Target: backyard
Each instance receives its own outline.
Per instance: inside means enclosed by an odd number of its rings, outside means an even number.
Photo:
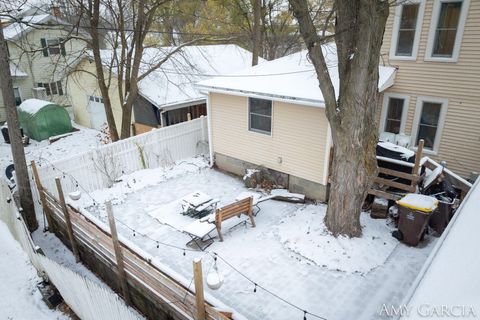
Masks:
[[[204,252],[185,245],[192,239],[181,230],[196,220],[182,214],[181,198],[194,192],[202,192],[219,201],[218,207],[232,203],[240,194],[253,191],[246,189],[241,179],[210,168],[202,156],[176,162],[172,165],[137,171],[119,178],[111,188],[84,193],[78,201],[68,200],[72,206],[89,212],[108,225],[104,202],[111,199],[119,233],[153,256],[184,282],[192,284],[192,259],[202,257],[204,278],[213,271],[214,256],[218,256],[217,262],[218,272],[224,277],[223,285],[217,290],[205,289],[213,296],[249,319],[301,319],[307,310],[307,319],[322,317],[329,319],[368,319],[381,318],[380,314],[383,304],[399,305],[436,241],[430,236],[417,248],[405,246],[392,237],[393,223],[384,219],[373,220],[364,212],[361,217],[363,232],[362,239],[333,238],[326,230],[323,223],[326,208],[325,204],[309,202],[301,204],[270,200],[258,204],[255,229],[247,222],[231,228],[222,229],[225,241],[220,242],[215,230],[210,233],[215,241]]]

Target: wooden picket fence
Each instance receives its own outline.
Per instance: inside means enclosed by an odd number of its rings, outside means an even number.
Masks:
[[[162,271],[153,261],[152,257],[147,257],[123,239],[119,239],[112,225],[108,227],[102,222],[91,216],[86,215],[65,204],[64,194],[59,178],[56,179],[58,197],[44,188],[39,178],[35,165],[33,163],[32,167],[38,192],[43,209],[47,217],[50,231],[54,232],[66,241],[78,259],[82,261],[82,254],[94,254],[96,259],[101,261],[117,274],[119,284],[116,288],[121,288],[122,295],[126,301],[143,312],[142,307],[143,303],[138,300],[147,300],[164,310],[176,319],[230,319],[222,313],[216,310],[213,305],[203,299],[203,288],[201,292],[191,289]],[[137,297],[132,297],[131,291],[135,291]],[[79,248],[89,248],[83,251]],[[202,299],[198,300],[200,294]]]

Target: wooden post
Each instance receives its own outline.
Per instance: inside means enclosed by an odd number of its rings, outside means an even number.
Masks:
[[[421,139],[418,144],[417,149],[415,161],[414,166],[412,172],[414,178],[412,179],[411,186],[416,186],[417,181],[418,183],[419,174],[419,172],[418,174],[421,158],[423,153],[424,141],[425,140]]]
[[[196,302],[197,310],[197,315],[196,320],[205,320],[206,316],[204,296],[203,283],[202,268],[202,264],[200,259],[195,259],[193,262],[194,279],[195,287]]]
[[[109,200],[106,204],[106,209],[108,217],[110,228],[112,240],[114,248],[117,265],[119,279],[125,301],[129,306],[131,303],[130,298],[124,266],[123,258],[116,228],[116,226],[113,214],[112,206]]]
[[[31,164],[32,172],[34,176],[35,183],[37,188],[44,213],[46,216],[48,224],[48,228],[44,228],[54,233],[54,229],[53,218],[49,209],[45,198],[44,189],[41,183],[36,165],[35,161],[33,160],[32,159]]]
[[[76,262],[80,262],[80,258],[78,248],[74,237],[72,225],[69,212],[66,204],[64,195],[60,180],[59,178],[55,178],[56,185],[59,199],[62,210],[66,223],[66,227],[69,239],[73,253],[75,257]]]

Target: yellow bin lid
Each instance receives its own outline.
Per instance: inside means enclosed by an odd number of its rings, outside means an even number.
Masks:
[[[397,204],[402,206],[408,208],[428,213],[433,211],[437,208],[438,204],[438,200],[434,197],[420,194],[414,194],[410,193],[412,194],[408,194],[396,202]]]

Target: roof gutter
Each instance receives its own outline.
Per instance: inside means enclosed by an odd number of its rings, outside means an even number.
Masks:
[[[233,95],[249,97],[264,99],[266,98],[271,100],[284,102],[298,104],[308,106],[324,108],[325,106],[324,101],[312,99],[307,99],[295,97],[279,95],[263,93],[243,90],[232,89],[220,87],[197,85],[196,87],[203,92],[226,93]]]

